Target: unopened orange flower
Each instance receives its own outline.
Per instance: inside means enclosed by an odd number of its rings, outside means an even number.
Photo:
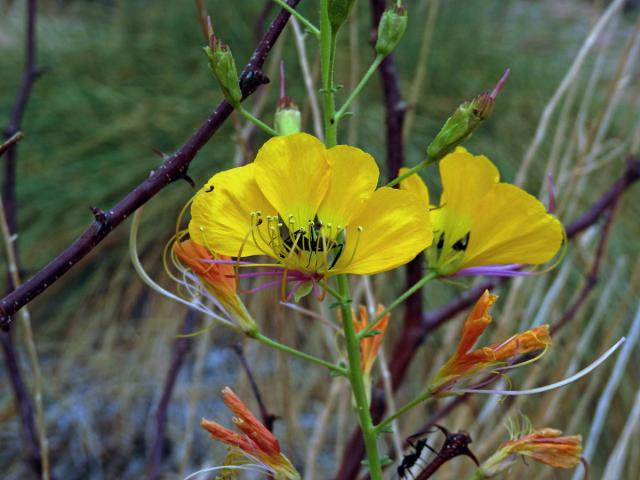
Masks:
[[[191,270],[198,278],[206,289],[240,327],[246,333],[256,331],[257,326],[237,294],[235,272],[230,258],[220,255],[214,258],[208,249],[190,240],[173,243],[173,253],[181,265]]]
[[[542,350],[549,346],[551,342],[548,325],[543,325],[512,336],[504,341],[489,346],[471,350],[476,342],[491,322],[492,318],[488,311],[498,298],[494,295],[490,294],[488,290],[483,293],[464,323],[462,335],[455,353],[438,372],[431,384],[430,390],[436,394],[448,388],[460,378],[467,378],[482,370],[503,364],[518,355]]]
[[[517,459],[519,455],[528,457],[536,461],[555,468],[574,468],[580,463],[582,451],[582,439],[581,435],[563,436],[560,430],[549,428],[541,428],[503,443],[495,453],[479,467],[474,477],[477,480],[492,477],[507,470]]]
[[[210,433],[213,438],[226,444],[232,449],[234,453],[239,453],[247,459],[242,463],[251,463],[256,462],[271,471],[276,479],[299,480],[300,476],[287,457],[282,453],[278,440],[251,412],[236,394],[230,388],[225,387],[222,392],[224,402],[235,415],[232,420],[235,425],[242,433],[234,431],[212,421],[202,419],[201,426]],[[231,455],[227,458],[238,458],[238,455]]]
[[[369,329],[368,331],[376,334],[365,336],[360,342],[360,349],[361,369],[364,376],[369,378],[372,367],[376,359],[389,323],[390,313],[387,313],[378,320]],[[362,305],[359,308],[359,317],[353,311],[353,317],[355,332],[359,333],[369,325],[369,319],[366,307]],[[384,305],[378,305],[376,312],[374,317],[378,317],[384,310]]]

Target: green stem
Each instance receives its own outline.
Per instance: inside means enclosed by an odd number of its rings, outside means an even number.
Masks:
[[[357,412],[366,450],[371,480],[382,480],[382,473],[380,455],[377,444],[377,433],[371,415],[364,381],[361,370],[359,340],[355,331],[350,302],[341,302],[341,311],[347,352],[349,364],[349,378],[352,388]],[[350,298],[347,276],[343,274],[337,276],[338,291],[343,299]]]
[[[343,302],[348,301],[348,299],[344,299],[339,292],[331,287],[325,279],[323,286],[330,295],[339,302]]]
[[[360,340],[366,336],[380,319],[404,302],[407,298],[438,276],[437,272],[431,271],[393,301],[381,312],[369,322],[365,328],[358,333],[358,339]]]
[[[279,136],[278,132],[268,125],[256,117],[247,110],[240,104],[233,107],[245,118],[272,136]]]
[[[360,81],[351,93],[345,102],[335,114],[336,122],[339,122],[346,114],[348,108],[355,99],[359,94],[370,78],[375,72],[385,57],[382,55],[377,55],[369,68]]]
[[[299,12],[295,9],[289,5],[283,0],[272,0],[282,8],[290,13],[299,21],[304,25],[309,32],[317,38],[320,38],[320,30],[315,26],[305,17]]]
[[[336,40],[336,36],[332,29],[328,13],[328,0],[320,0],[320,37],[321,59],[322,83],[323,110],[324,116],[325,140],[326,146],[330,148],[337,144],[337,123],[335,119],[335,105],[333,79],[333,63]]]
[[[266,336],[259,332],[252,332],[250,336],[256,340],[268,346],[282,351],[327,368],[341,375],[345,376],[349,375],[347,369],[343,367],[306,353],[278,342]]]
[[[361,430],[363,436],[371,480],[382,480],[382,472],[381,459],[377,443],[377,437],[371,416],[366,387],[362,373],[360,359],[360,347],[359,340],[356,334],[352,316],[348,279],[345,273],[337,276],[337,292],[333,293],[340,303],[347,355],[349,364],[348,375],[352,390]],[[337,122],[335,116],[335,104],[333,78],[336,40],[336,32],[332,31],[328,10],[328,0],[320,0],[320,37],[323,107],[326,147],[331,148],[337,144]]]
[[[434,163],[432,159],[425,159],[415,166],[409,169],[405,172],[389,182],[384,187],[392,187],[396,185],[405,179],[432,163]]]
[[[432,396],[429,390],[420,395],[397,410],[374,427],[375,432],[378,433],[396,419],[419,404],[423,402]]]

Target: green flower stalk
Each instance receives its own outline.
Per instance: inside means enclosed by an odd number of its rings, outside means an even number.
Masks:
[[[508,68],[491,92],[483,92],[471,100],[463,103],[457,109],[446,121],[444,125],[436,137],[427,148],[427,154],[429,162],[436,162],[452,151],[459,145],[471,136],[473,132],[492,112],[497,96],[505,83],[510,71]]]
[[[387,10],[382,14],[378,28],[378,34],[375,48],[378,55],[387,56],[396,48],[403,36],[406,30],[408,17],[406,8],[400,6],[396,6]]]

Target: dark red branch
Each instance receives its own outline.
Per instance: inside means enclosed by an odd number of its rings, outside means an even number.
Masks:
[[[261,393],[257,383],[245,356],[241,344],[236,344],[231,347],[238,357],[250,383],[251,388],[259,408],[262,421],[269,431],[273,431],[273,425],[277,417],[268,410],[265,404]]]
[[[64,251],[41,270],[14,291],[0,301],[0,327],[8,328],[13,314],[48,288],[91,251],[112,231],[137,209],[144,204],[169,184],[186,176],[189,165],[200,149],[207,143],[233,111],[232,106],[223,100],[202,125],[174,154],[170,156],[145,180],[113,207],[105,212],[104,222],[94,223]],[[259,43],[241,75],[241,88],[245,98],[250,95],[262,84],[268,81],[260,70],[268,54],[286,25],[290,14],[282,9]],[[296,7],[301,0],[288,0],[289,6]]]
[[[37,4],[36,0],[29,0],[26,4],[26,16],[24,66],[21,82],[8,124],[3,131],[7,139],[0,147],[0,156],[6,153],[4,169],[4,179],[2,187],[2,200],[10,236],[17,233],[17,208],[15,198],[17,144],[22,138],[21,125],[33,85],[39,73],[36,63],[36,34]],[[36,428],[33,403],[21,369],[18,353],[12,333],[2,331],[0,335],[0,345],[2,349],[8,376],[19,417],[23,442],[25,460],[39,478],[42,473],[42,463],[40,443]],[[7,274],[7,294],[14,289],[12,277]],[[14,241],[13,246],[16,256],[16,261],[19,262],[17,245]]]
[[[462,294],[451,302],[423,315],[421,328],[409,336],[402,331],[394,346],[389,366],[394,392],[401,386],[409,367],[419,348],[430,333],[474,304],[485,289],[491,289],[509,279],[488,279]],[[640,177],[640,159],[629,159],[623,174],[584,214],[566,227],[567,239],[572,239],[600,220],[605,212],[614,207],[621,197]],[[337,480],[349,480],[357,476],[364,453],[364,448],[359,430],[356,429],[352,434],[345,449]],[[371,412],[375,423],[381,421],[387,407],[384,396],[377,387],[372,397]],[[465,394],[452,400],[425,425],[425,429],[430,427],[467,399],[469,395]],[[577,308],[586,300],[587,291],[576,300]],[[576,313],[570,311],[576,308],[570,307],[563,317],[573,317]],[[581,296],[586,297],[580,301]],[[598,261],[593,265],[599,265]]]
[[[599,274],[611,231],[612,227],[624,190],[623,188],[618,188],[610,206],[601,214],[604,218],[604,222],[596,250],[595,256],[590,270],[586,277],[585,283],[578,295],[574,301],[559,320],[551,326],[551,335],[553,335],[567,324],[575,316],[585,303],[588,298],[599,281]]]
[[[0,331],[0,343],[2,348],[8,379],[12,390],[17,411],[19,416],[24,449],[23,455],[26,461],[39,478],[42,472],[42,466],[39,439],[37,433],[34,416],[34,411],[30,395],[24,380],[13,337],[13,332],[9,331]]]
[[[161,478],[161,468],[163,448],[165,444],[165,437],[167,418],[169,406],[177,378],[191,347],[191,338],[185,337],[181,337],[176,339],[171,362],[166,376],[162,393],[155,416],[156,424],[154,441],[151,448],[149,472],[147,478],[150,480],[156,480]],[[190,333],[193,329],[197,315],[195,310],[189,309],[184,318],[182,330],[184,334]]]
[[[14,136],[19,131],[33,85],[40,72],[36,64],[36,32],[37,4],[36,0],[27,0],[27,14],[25,41],[25,61],[22,78],[18,94],[11,115],[9,123],[4,130],[5,137],[8,139]],[[15,143],[6,150],[2,198],[9,228],[12,233],[17,230],[15,199],[16,151]]]
[[[587,211],[570,225],[566,228],[567,236],[570,238],[580,233],[598,221],[603,212],[616,202],[621,195],[634,183],[640,178],[640,160],[636,158],[629,158],[627,161],[625,172],[595,204]]]

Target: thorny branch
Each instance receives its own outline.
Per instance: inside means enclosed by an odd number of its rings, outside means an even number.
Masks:
[[[104,217],[95,221],[88,229],[65,250],[31,278],[0,301],[0,327],[7,329],[11,323],[11,316],[58,280],[63,275],[90,252],[112,231],[137,209],[172,182],[186,177],[189,165],[201,148],[207,143],[233,111],[232,105],[223,100],[201,126],[179,149],[165,160],[151,175],[117,203],[114,207],[104,212]],[[252,94],[257,88],[268,81],[261,69],[268,54],[286,25],[290,15],[287,11],[281,10],[259,43],[241,75],[241,88],[245,98]],[[301,0],[288,0],[288,4],[295,8]]]
[[[17,144],[23,137],[22,132],[19,131],[33,86],[41,70],[36,65],[36,36],[37,0],[30,0],[26,3],[25,60],[22,78],[8,124],[3,132],[7,140],[0,145],[0,156],[6,153],[2,191],[2,210],[7,232],[7,248],[12,254],[12,267],[16,270],[7,276],[7,293],[11,292],[16,286],[14,279],[18,277],[20,267],[15,236],[17,232],[17,210],[15,196]],[[12,332],[0,332],[0,342],[8,375],[20,421],[26,461],[37,475],[50,478],[49,466],[43,452],[35,417],[33,403],[23,375],[18,354]],[[35,348],[29,350],[32,355],[31,359],[38,358],[33,356]],[[26,338],[32,338],[29,331]]]
[[[495,288],[499,281],[495,279],[488,279],[471,288],[449,303],[432,311],[423,314],[421,328],[407,339],[402,333],[394,346],[389,367],[392,377],[394,391],[400,387],[411,363],[423,342],[431,332],[470,307],[479,297],[485,289]],[[566,227],[567,238],[571,240],[591,226],[597,223],[608,210],[613,209],[626,191],[640,179],[640,159],[630,157],[627,161],[625,170],[619,179],[586,211],[576,220]],[[364,451],[359,431],[354,431],[347,444],[336,480],[348,480],[357,476]],[[372,416],[375,422],[382,420],[386,407],[385,397],[377,387],[373,392],[371,406]],[[431,427],[434,423],[445,417],[456,407],[468,399],[468,394],[463,394],[448,403],[427,422],[423,429]],[[577,311],[572,304],[560,321],[569,314],[569,320]],[[499,282],[505,282],[509,280],[503,278]],[[609,235],[603,230],[603,236]],[[604,250],[598,246],[598,251]],[[600,265],[597,261],[594,266]]]

